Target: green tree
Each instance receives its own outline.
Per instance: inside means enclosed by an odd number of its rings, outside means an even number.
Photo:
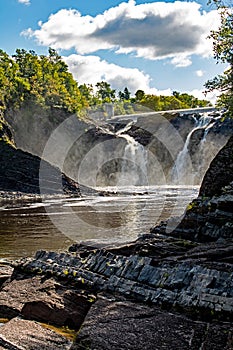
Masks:
[[[233,115],[233,18],[232,1],[226,2],[219,0],[210,0],[209,4],[213,3],[216,7],[220,14],[221,22],[220,27],[216,30],[211,32],[210,36],[213,40],[213,47],[214,57],[218,63],[226,63],[228,67],[223,74],[213,78],[213,79],[206,82],[205,86],[207,91],[219,90],[221,93],[218,103],[226,107],[228,111],[231,116]]]
[[[130,96],[131,94],[126,86],[123,92],[121,91],[119,91],[118,95],[120,100],[124,100],[128,101],[130,100]]]
[[[153,95],[149,94],[145,94],[143,98],[140,100],[140,104],[152,110],[157,111],[161,110],[161,106],[160,97],[158,96]]]
[[[201,100],[197,98],[192,95],[186,93],[182,93],[175,91],[173,91],[172,95],[178,100],[182,103],[181,109],[182,108],[192,108],[205,107],[211,104],[210,103],[210,102],[206,100]]]
[[[139,89],[140,90],[137,90],[135,94],[136,100],[138,102],[142,100],[145,95],[145,92],[144,91]]]
[[[69,112],[74,113],[81,110],[82,107],[85,106],[85,98],[83,98],[78,88],[78,86],[71,73],[68,72],[68,67],[56,51],[50,48],[48,56],[37,56],[34,51],[27,51],[23,49],[17,49],[16,53],[13,57],[18,69],[17,76],[15,77],[15,81],[18,85],[17,91],[21,96],[20,98],[22,103],[32,102],[41,104],[43,106],[53,108],[61,108]]]
[[[103,81],[96,83],[97,91],[97,98],[102,99],[100,100],[104,103],[108,103],[116,101],[115,100],[115,95],[116,91],[112,89],[110,84],[104,81]]]

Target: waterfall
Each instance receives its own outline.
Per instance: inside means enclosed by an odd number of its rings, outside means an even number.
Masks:
[[[142,145],[129,135],[122,133],[128,131],[131,125],[128,127],[127,125],[123,130],[118,131],[117,136],[125,139],[127,143],[125,147],[123,157],[121,169],[121,173],[120,177],[118,181],[120,186],[143,186],[147,185],[147,150]]]
[[[185,185],[196,184],[196,178],[201,177],[201,170],[205,168],[204,159],[204,155],[206,144],[206,140],[208,133],[214,125],[219,118],[215,118],[212,116],[205,113],[198,118],[194,117],[195,123],[194,127],[189,133],[184,144],[183,149],[179,152],[174,165],[171,172],[171,180],[172,184],[176,184],[176,185],[180,184]],[[190,147],[190,143],[194,134],[198,130],[203,130],[203,134],[202,138],[198,147],[198,165],[196,169],[194,165],[191,156]]]

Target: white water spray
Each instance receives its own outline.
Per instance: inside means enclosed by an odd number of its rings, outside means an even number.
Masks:
[[[130,129],[131,125],[127,125],[126,127],[117,132],[117,136],[126,140],[127,143],[125,147],[121,169],[121,173],[119,181],[119,186],[143,186],[147,185],[147,151],[144,146],[135,140],[135,139],[128,134],[124,133]]]
[[[194,127],[189,133],[186,139],[183,149],[179,153],[176,159],[175,163],[171,172],[171,180],[172,184],[177,184],[189,185],[195,183],[195,178],[201,175],[201,171],[205,168],[205,159],[204,155],[206,144],[206,139],[209,132],[219,118],[215,118],[205,113],[198,119],[194,117],[195,121]],[[194,134],[197,130],[203,130],[203,134],[202,138],[198,147],[198,152],[199,162],[197,170],[194,167],[190,154],[190,143]]]

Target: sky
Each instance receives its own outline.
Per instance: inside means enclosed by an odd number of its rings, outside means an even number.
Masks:
[[[0,0],[0,48],[11,55],[19,48],[33,50],[38,54],[47,54],[49,47],[55,48],[64,59],[79,84],[87,83],[93,85],[102,80],[109,82],[114,89],[122,90],[127,86],[132,95],[139,89],[143,90],[147,93],[170,95],[172,91],[187,92],[203,99],[204,83],[218,74],[222,73],[225,67],[221,64],[217,64],[213,57],[211,40],[207,38],[211,30],[219,28],[219,16],[213,5],[207,5],[208,0],[182,1],[125,0],[127,1],[106,0]],[[214,100],[213,96],[209,94],[208,98]]]

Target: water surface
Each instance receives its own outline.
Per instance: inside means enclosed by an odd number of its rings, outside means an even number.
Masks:
[[[137,187],[125,189],[107,188],[110,193],[106,196],[93,196],[81,198],[49,198],[40,203],[28,203],[22,202],[2,204],[0,208],[0,258],[18,258],[24,256],[32,256],[37,250],[41,249],[61,251],[67,249],[74,241],[88,242],[94,244],[112,245],[135,240],[138,236],[149,232],[150,228],[160,221],[175,215],[181,215],[189,202],[197,196],[198,188],[194,187]],[[113,193],[117,190],[118,194]]]

